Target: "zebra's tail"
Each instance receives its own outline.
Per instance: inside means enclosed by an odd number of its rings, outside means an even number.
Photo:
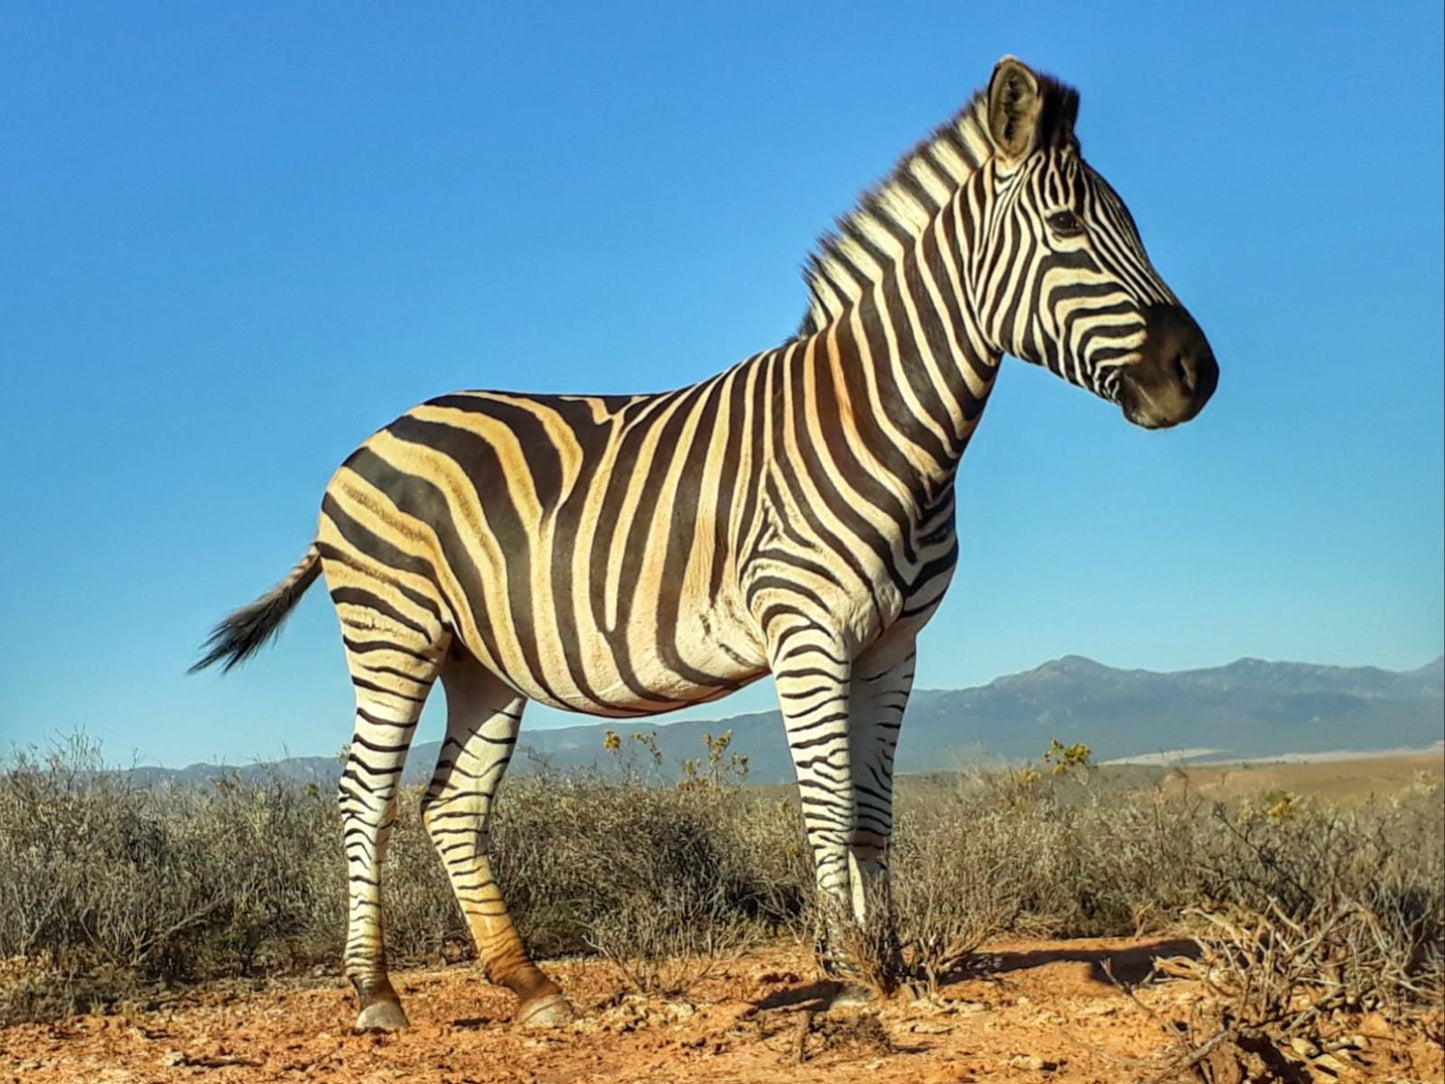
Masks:
[[[187,672],[194,673],[224,661],[223,671],[228,672],[257,652],[275,636],[292,609],[321,572],[319,551],[313,542],[303,558],[282,581],[254,602],[230,614],[219,623],[202,646],[204,654]]]

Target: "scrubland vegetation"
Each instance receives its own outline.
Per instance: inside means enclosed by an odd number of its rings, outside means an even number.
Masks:
[[[1439,782],[1423,779],[1353,809],[1282,792],[1222,804],[1202,799],[1176,778],[1150,786],[1093,768],[1086,748],[1054,746],[1036,766],[899,780],[891,926],[858,932],[858,944],[874,961],[863,978],[886,990],[905,985],[924,992],[962,970],[987,968],[988,939],[1156,934],[1193,938],[1196,947],[1161,970],[1204,981],[1212,996],[1179,1040],[1181,1060],[1203,1067],[1230,1044],[1247,1051],[1295,1038],[1314,1043],[1331,1013],[1373,1010],[1403,1019],[1441,1001],[1445,902],[1445,816]],[[76,740],[48,754],[13,753],[0,781],[0,1024],[88,1010],[202,980],[335,972],[343,944],[345,885],[335,801],[329,789],[220,775],[203,787],[138,786],[123,772],[102,770],[98,748]],[[727,955],[766,938],[813,938],[812,877],[796,797],[789,789],[745,786],[746,763],[723,738],[709,740],[679,786],[652,783],[654,750],[605,737],[605,748],[632,766],[623,778],[534,776],[511,779],[502,792],[493,838],[495,865],[517,923],[539,957],[600,952],[642,993],[681,994]],[[387,932],[392,966],[468,959],[473,950],[440,865],[418,820],[416,794],[405,794],[386,869]]]

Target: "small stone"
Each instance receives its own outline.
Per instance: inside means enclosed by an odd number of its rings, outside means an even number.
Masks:
[[[1295,1053],[1307,1058],[1317,1057],[1321,1052],[1320,1048],[1307,1038],[1300,1036],[1294,1036],[1289,1038],[1289,1044]]]
[[[919,1034],[944,1034],[953,1031],[952,1025],[946,1023],[930,1021],[920,1021],[909,1025],[908,1031]]]
[[[1034,1070],[1046,1073],[1056,1071],[1061,1063],[1047,1060],[1037,1055],[1027,1054],[1017,1054],[1008,1062],[1011,1068]]]

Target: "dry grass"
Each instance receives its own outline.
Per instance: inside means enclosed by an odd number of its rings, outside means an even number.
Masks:
[[[879,901],[880,923],[837,946],[864,960],[865,979],[885,989],[905,984],[929,989],[980,963],[976,952],[990,937],[1193,933],[1201,956],[1174,965],[1209,982],[1214,996],[1179,1041],[1181,1059],[1199,1076],[1227,1054],[1239,1064],[1266,1040],[1288,1058],[1295,1039],[1327,1053],[1345,1015],[1367,1009],[1403,1019],[1441,995],[1441,939],[1445,924],[1445,827],[1439,783],[1425,778],[1358,807],[1340,808],[1279,791],[1241,802],[1217,803],[1174,781],[1138,793],[1110,783],[1076,755],[1029,769],[901,782],[891,901]],[[74,742],[47,755],[12,756],[0,779],[0,959],[19,961],[0,968],[0,1023],[105,1006],[150,988],[229,976],[265,976],[334,967],[341,951],[345,883],[334,798],[311,787],[221,777],[199,788],[138,787],[124,773],[102,771],[97,749]],[[519,926],[539,956],[592,951],[606,956],[639,993],[678,996],[755,938],[810,935],[812,871],[795,800],[740,784],[743,769],[725,742],[714,738],[684,787],[649,786],[642,778],[520,778],[503,788],[494,835],[495,866]],[[472,955],[466,930],[412,801],[406,801],[391,843],[386,882],[390,955],[395,963],[445,961]]]
[[[1273,791],[1305,795],[1339,808],[1355,808],[1384,799],[1418,785],[1440,785],[1445,782],[1445,754],[1429,752],[1294,762],[1262,762],[1198,765],[1167,774],[1162,786],[1174,793],[1190,792],[1216,801],[1239,802]]]

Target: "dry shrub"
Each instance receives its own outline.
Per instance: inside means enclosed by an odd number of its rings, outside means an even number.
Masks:
[[[1445,946],[1445,817],[1438,787],[1406,793],[1354,812],[1323,808],[1295,799],[1246,806],[1236,813],[1217,807],[1213,818],[1238,847],[1236,864],[1217,868],[1225,914],[1231,907],[1268,917],[1272,942],[1295,947],[1310,967],[1318,962],[1321,979],[1329,979],[1329,968],[1339,969],[1338,980],[1360,997],[1383,999],[1380,1006],[1398,1014],[1422,998],[1439,1000],[1445,989],[1441,982],[1441,953]],[[1344,937],[1350,951],[1337,959],[1329,955]]]
[[[545,825],[511,826],[510,849],[501,849],[506,875],[502,882],[530,944],[565,944],[569,950],[595,950],[613,962],[630,985],[640,993],[679,996],[762,936],[796,922],[803,898],[800,864],[787,862],[787,850],[776,837],[779,823],[791,827],[786,810],[732,784],[693,779],[682,787],[645,787],[637,781],[527,780],[528,787],[549,787],[552,794],[562,794],[570,815],[591,829],[584,834],[568,821],[561,839],[555,821],[545,876],[539,846],[548,837]],[[538,888],[549,891],[550,908],[543,914],[536,910]],[[562,878],[576,890],[559,895],[555,889]]]
[[[1029,772],[976,772],[939,780],[900,780],[891,901],[874,901],[880,924],[843,934],[857,943],[837,943],[881,986],[903,982],[937,987],[993,936],[1107,936],[1149,931],[1191,932],[1195,907],[1250,930],[1248,915],[1281,915],[1308,932],[1326,914],[1370,915],[1379,975],[1396,974],[1389,997],[1403,1006],[1440,987],[1440,934],[1445,925],[1445,831],[1438,788],[1420,786],[1360,810],[1341,812],[1276,794],[1267,802],[1228,808],[1158,790],[1139,793],[1105,785],[1070,748],[1059,747],[1056,761]],[[336,966],[342,947],[346,886],[338,817],[331,789],[231,775],[194,787],[140,786],[125,772],[102,771],[98,748],[79,740],[44,756],[16,753],[0,773],[0,959],[24,958],[19,970],[0,969],[0,1019],[39,1017],[106,1004],[143,986]],[[754,937],[808,930],[814,873],[795,796],[742,786],[729,743],[714,738],[684,788],[625,778],[536,776],[511,779],[501,790],[492,840],[494,867],[519,928],[538,956],[599,950],[615,961],[639,991],[678,991]],[[402,796],[384,879],[390,956],[396,964],[470,956],[473,948],[410,791]],[[1366,935],[1353,917],[1322,941]],[[1271,944],[1296,944],[1301,936],[1284,929]]]
[[[1174,1052],[1160,1067],[1160,1075],[1187,1073],[1206,1084],[1243,1081],[1309,1081],[1317,1069],[1328,1078],[1356,1076],[1369,1062],[1356,1031],[1363,1013],[1376,1014],[1407,1035],[1420,1029],[1445,1000],[1445,862],[1438,788],[1415,789],[1358,812],[1320,809],[1289,795],[1272,795],[1233,811],[1217,806],[1212,819],[1235,850],[1215,855],[1218,908],[1187,912],[1201,930],[1195,935],[1198,956],[1160,961],[1160,974],[1195,981],[1206,991],[1186,1022],[1160,1022],[1175,1040]]]
[[[328,896],[317,877],[317,851],[337,846],[334,819],[319,815],[323,804],[315,793],[273,781],[243,784],[232,778],[218,778],[205,788],[139,787],[124,773],[102,770],[97,748],[77,738],[43,758],[20,752],[0,778],[0,909],[8,918],[0,928],[0,955],[31,959],[51,989],[41,1000],[79,1010],[132,993],[137,983],[165,984],[205,977],[218,970],[242,975],[289,964],[293,955],[314,956],[318,935],[330,950],[336,936],[318,933],[340,917],[341,886]],[[37,1005],[37,994],[20,999]]]
[[[754,886],[744,850],[729,837],[722,794],[687,793],[592,775],[542,775],[511,779],[499,797],[490,848],[493,868],[514,920],[533,952],[543,957],[596,951],[613,961],[631,984],[643,993],[680,993],[710,969],[730,944],[741,943],[754,920],[765,921],[764,889]],[[389,951],[395,960],[469,958],[475,953],[449,885],[409,794],[401,804],[384,875]],[[695,963],[677,959],[691,954],[702,957]]]
[[[670,915],[678,944],[694,936],[688,927],[698,922],[751,923],[768,932],[796,922],[812,869],[803,862],[798,814],[741,787],[646,787],[633,780],[527,777],[503,797],[499,807],[494,866],[510,908],[529,943],[542,955],[583,951],[601,939],[615,945],[627,925],[656,929]],[[618,916],[652,911],[643,924]],[[793,844],[791,858],[784,837]]]
[[[639,994],[668,997],[685,997],[696,985],[757,942],[760,930],[728,907],[725,900],[714,894],[711,898],[690,899],[683,895],[664,898],[648,897],[602,915],[591,927],[589,945],[614,965],[627,984]]]
[[[983,939],[1002,933],[1038,937],[1083,937],[1137,933],[1145,926],[1172,926],[1182,908],[1208,898],[1210,876],[1199,861],[1218,849],[1208,807],[1196,799],[1172,797],[1157,789],[1141,793],[1099,786],[1088,770],[1069,765],[1058,775],[1047,769],[969,771],[948,781],[900,787],[898,828],[893,850],[895,901],[903,923],[912,912],[918,925],[911,939],[943,949],[952,941],[966,954]]]
[[[1146,932],[1188,934],[1200,925],[1193,908],[1217,912],[1236,906],[1265,912],[1274,901],[1291,920],[1302,921],[1314,908],[1362,908],[1378,924],[1380,952],[1389,952],[1396,974],[1407,968],[1414,984],[1438,991],[1442,932],[1445,928],[1445,822],[1439,786],[1421,783],[1357,810],[1338,810],[1279,793],[1231,807],[1153,788],[1142,793],[1100,786],[1086,762],[1073,757],[1062,772],[1031,769],[965,773],[950,781],[903,782],[893,854],[893,899],[874,904],[867,928],[833,932],[835,954],[856,962],[857,978],[885,991],[904,984],[936,990],[939,983],[977,964],[976,951],[987,940],[1005,934],[1034,937],[1119,936]]]
[[[896,916],[896,942],[889,943],[891,931],[869,935],[863,949],[883,952],[880,962],[897,970],[895,975],[873,977],[873,982],[884,990],[902,983],[924,986],[930,992],[968,966],[976,950],[987,941],[1015,928],[1030,895],[1026,877],[1028,864],[1015,849],[1020,841],[1005,821],[1013,815],[996,805],[982,809],[964,793],[935,799],[926,810],[909,810],[900,820],[893,856],[892,914]]]
[[[866,922],[859,924],[820,901],[814,927],[825,937],[824,964],[844,978],[857,981],[885,995],[903,986],[935,992],[941,984],[972,966],[975,951],[988,940],[1008,932],[1052,933],[1087,925],[1092,884],[1100,880],[1088,861],[1093,852],[1082,845],[1090,810],[1080,802],[1088,766],[1088,748],[1054,743],[1044,758],[1043,768],[967,772],[952,778],[923,780],[913,789],[904,780],[889,860],[892,872],[890,894],[868,901]]]
[[[895,949],[889,942],[889,925],[880,922],[880,931],[864,931],[857,950],[888,953],[871,965],[868,980],[885,990],[903,983],[935,992],[940,984],[977,964],[976,951],[987,941],[1002,935],[1076,936],[1133,929],[1144,902],[1172,894],[1160,882],[1159,851],[1188,836],[1196,810],[1156,808],[1146,817],[1113,795],[1092,791],[1088,747],[1054,743],[1038,768],[976,770],[902,790],[896,836],[891,857]]]
[[[272,778],[220,773],[203,785],[141,784],[129,772],[106,769],[95,743],[77,738],[43,755],[21,750],[0,767],[0,957],[22,959],[25,967],[0,973],[0,1018],[42,1018],[107,1005],[149,986],[337,966],[344,934],[346,884],[338,814],[332,789]],[[797,922],[811,877],[796,807],[739,786],[710,765],[684,789],[647,786],[637,779],[523,777],[502,789],[492,839],[494,867],[522,933],[541,956],[588,951],[600,944],[615,958],[654,962],[694,948],[717,954],[756,932],[773,932]],[[397,965],[471,957],[470,935],[418,813],[419,792],[403,792],[383,874],[389,955]]]
[[[1353,1031],[1361,1013],[1375,1010],[1397,1023],[1408,1023],[1418,1006],[1439,1004],[1439,982],[1413,973],[1394,936],[1371,910],[1355,903],[1317,901],[1293,918],[1274,900],[1263,911],[1237,906],[1229,917],[1199,912],[1209,931],[1196,939],[1199,956],[1160,961],[1161,973],[1198,982],[1207,992],[1180,1030],[1179,1068],[1189,1067],[1206,1083],[1235,1079],[1308,1079],[1300,1070],[1313,1064],[1335,1076],[1347,1072],[1359,1043]]]

